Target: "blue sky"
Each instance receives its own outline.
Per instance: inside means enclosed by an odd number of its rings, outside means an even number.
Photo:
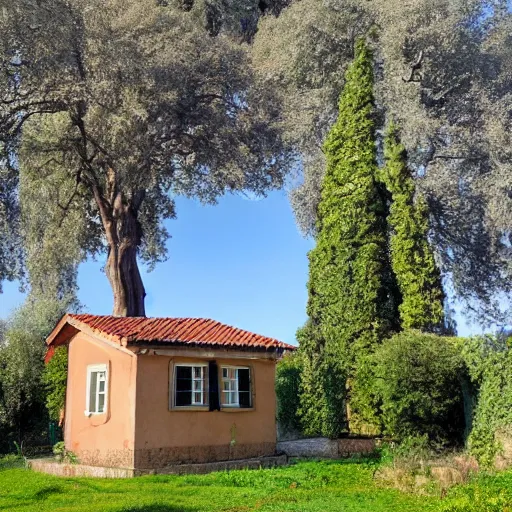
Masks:
[[[168,243],[169,259],[150,273],[142,273],[147,293],[146,312],[147,316],[207,317],[294,344],[296,329],[305,322],[306,286],[308,270],[307,253],[313,241],[304,239],[297,230],[285,191],[271,193],[266,199],[255,201],[238,196],[226,196],[215,206],[203,206],[196,201],[181,199],[177,201],[178,219],[168,222],[167,226],[172,236]],[[112,294],[100,261],[81,264],[79,272],[79,298],[88,312],[96,314],[110,314],[112,310]],[[4,292],[0,297],[0,317],[5,318],[13,308],[21,304],[24,298],[16,283],[4,283]],[[459,312],[456,317],[461,335],[482,332],[479,327],[466,325]]]

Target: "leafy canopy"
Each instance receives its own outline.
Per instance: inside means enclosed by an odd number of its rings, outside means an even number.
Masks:
[[[0,146],[4,153],[3,167],[19,169],[21,217],[30,273],[37,285],[50,267],[59,267],[72,281],[77,262],[104,250],[109,226],[127,212],[136,217],[136,230],[129,242],[140,249],[139,256],[152,266],[166,256],[165,242],[168,234],[162,222],[175,216],[174,196],[182,195],[213,204],[223,193],[247,190],[259,194],[281,186],[290,163],[290,153],[280,131],[280,104],[276,89],[256,74],[244,48],[224,36],[212,37],[199,16],[171,3],[148,0],[51,0],[44,2],[0,0]],[[128,236],[121,224],[118,235]]]
[[[510,79],[512,71],[512,45],[510,41],[512,15],[507,0],[415,0],[405,3],[399,0],[377,0],[370,2],[359,0],[302,0],[290,4],[278,17],[267,16],[261,19],[252,49],[257,65],[279,81],[286,94],[286,134],[300,149],[302,167],[290,199],[300,228],[308,236],[316,233],[325,163],[320,144],[336,117],[338,95],[343,85],[343,71],[351,61],[355,40],[369,32],[375,35],[373,43],[380,66],[375,78],[378,111],[389,114],[399,126],[417,188],[426,199],[432,220],[433,246],[441,263],[443,275],[448,276],[458,298],[474,311],[480,319],[502,321],[508,319],[495,299],[501,293],[510,294],[510,238],[512,230],[511,108]]]

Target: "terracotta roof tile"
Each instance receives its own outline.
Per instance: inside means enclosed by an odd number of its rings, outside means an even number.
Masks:
[[[293,350],[297,347],[286,344],[275,339],[256,334],[209,319],[195,318],[159,318],[102,316],[86,314],[68,314],[62,319],[48,338],[47,342],[50,346],[64,325],[70,325],[78,329],[85,327],[112,341],[124,344],[150,343],[182,345],[228,347],[243,349],[268,350]]]

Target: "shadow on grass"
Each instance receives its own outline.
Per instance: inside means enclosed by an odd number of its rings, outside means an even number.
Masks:
[[[61,487],[55,486],[50,486],[42,489],[38,491],[34,494],[34,498],[37,500],[42,500],[46,499],[50,496],[56,494],[61,494],[63,491]]]
[[[145,505],[133,507],[123,508],[118,511],[120,512],[195,512],[200,509],[193,508],[177,506],[153,504],[154,505]]]

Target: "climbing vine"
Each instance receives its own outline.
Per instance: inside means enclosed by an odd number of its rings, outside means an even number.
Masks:
[[[477,393],[472,429],[468,441],[468,448],[479,460],[483,465],[490,466],[494,463],[495,457],[501,451],[500,433],[504,433],[512,427],[512,351],[505,340],[494,336],[481,336],[468,339],[461,350],[464,360]]]
[[[67,373],[68,359],[67,347],[58,347],[50,361],[47,364],[43,372],[42,380],[47,392],[46,399],[46,405],[51,419],[59,421],[61,412],[64,408],[66,395]]]

